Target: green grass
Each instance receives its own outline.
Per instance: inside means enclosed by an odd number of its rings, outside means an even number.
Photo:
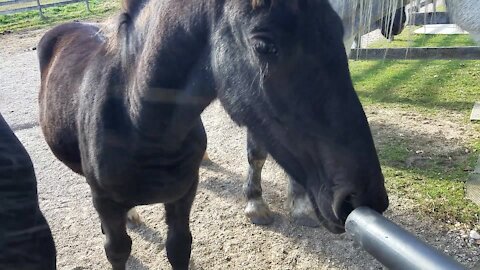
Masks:
[[[464,46],[475,46],[476,44],[469,35],[460,34],[454,35],[432,35],[414,34],[414,30],[418,27],[407,27],[401,34],[395,37],[393,42],[389,42],[388,40],[384,39],[368,44],[368,48],[388,48],[411,47],[441,47]]]
[[[440,60],[403,60],[399,61],[388,60],[384,61],[352,61],[350,67],[352,78],[355,82],[357,91],[364,104],[391,104],[405,108],[432,112],[440,110],[461,112],[466,115],[470,112],[473,102],[480,100],[480,61]]]
[[[38,28],[49,26],[62,22],[69,21],[76,19],[88,19],[103,18],[111,14],[118,9],[118,1],[100,0],[90,0],[90,7],[92,14],[87,11],[85,3],[81,2],[67,5],[54,7],[43,9],[44,13],[45,19],[41,18],[37,10],[6,15],[0,15],[0,32],[3,32],[7,30],[13,31]]]
[[[433,218],[438,219],[452,223],[457,222],[465,223],[471,225],[477,225],[480,221],[480,207],[465,198],[464,183],[468,173],[462,171],[446,172],[444,176],[440,177],[441,168],[427,168],[423,171],[413,169],[399,168],[392,168],[383,164],[383,171],[386,178],[386,184],[390,194],[394,194],[398,197],[405,197],[413,200],[421,214],[425,214]],[[388,158],[387,155],[382,158]]]
[[[480,145],[472,143],[466,146],[469,152],[447,153],[443,155],[427,154],[429,158],[421,165],[406,165],[404,160],[417,154],[411,149],[421,141],[426,142],[429,138],[408,137],[406,138],[396,137],[388,143],[378,146],[379,155],[386,180],[387,190],[398,197],[405,197],[413,200],[417,209],[431,217],[446,221],[467,223],[471,225],[480,224],[480,207],[465,198],[465,182],[468,177],[469,172],[474,166],[480,152]]]
[[[446,12],[447,10],[445,5],[437,5],[436,8],[436,12]]]
[[[454,114],[464,116],[452,120],[461,126],[466,125],[473,103],[480,100],[480,61],[455,61],[451,60],[413,61],[402,60],[402,61],[388,60],[384,61],[350,61],[350,67],[355,86],[364,106],[375,108],[381,107],[398,109],[402,111],[413,112],[433,118]],[[386,179],[387,187],[390,193],[413,200],[420,214],[426,214],[435,218],[452,222],[456,221],[472,225],[480,223],[480,207],[465,199],[464,188],[469,169],[473,168],[480,151],[480,142],[474,140],[465,144],[460,152],[448,153],[436,152],[431,149],[424,154],[426,157],[420,165],[408,165],[406,161],[410,157],[420,156],[415,152],[419,146],[429,148],[432,139],[418,134],[400,134],[404,131],[392,127],[391,133],[381,137],[382,141],[377,147]],[[474,127],[480,133],[480,124]],[[468,154],[463,150],[468,149]]]
[[[37,7],[37,5],[36,1],[32,1],[30,2],[25,2],[15,3],[3,6],[0,6],[0,11],[10,10],[28,7]],[[40,0],[41,4],[43,5],[60,2],[65,1],[67,0]]]

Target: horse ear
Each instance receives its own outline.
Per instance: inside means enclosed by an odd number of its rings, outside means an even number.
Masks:
[[[135,16],[143,7],[145,4],[145,0],[123,0],[122,5],[123,11],[131,16]]]
[[[255,9],[263,5],[264,0],[252,0],[252,7]]]
[[[267,6],[270,6],[272,1],[273,0],[252,0],[252,5],[253,9],[259,8]]]

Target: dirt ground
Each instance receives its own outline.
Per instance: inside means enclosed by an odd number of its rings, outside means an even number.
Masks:
[[[244,201],[241,188],[247,172],[247,163],[245,149],[245,132],[231,121],[219,103],[215,102],[204,112],[203,117],[209,138],[208,151],[213,164],[201,168],[199,189],[192,212],[191,225],[193,237],[191,269],[382,269],[381,265],[365,252],[354,246],[353,241],[346,235],[333,235],[322,228],[308,228],[296,226],[289,218],[283,204],[286,199],[286,175],[272,160],[267,161],[263,175],[264,196],[275,214],[275,223],[269,226],[251,225],[243,214]],[[76,175],[55,159],[45,143],[37,123],[37,97],[39,76],[36,52],[32,50],[43,32],[41,30],[0,36],[0,111],[12,127],[32,157],[37,172],[40,205],[52,229],[58,252],[58,268],[69,270],[94,269],[110,269],[103,250],[103,241],[98,218],[92,206],[89,188],[82,177]],[[477,136],[470,125],[458,126],[454,120],[460,115],[444,115],[429,118],[399,109],[369,107],[367,112],[376,143],[380,147],[394,136],[406,136],[418,141],[419,150],[435,153],[463,151],[462,142],[472,136]],[[442,223],[425,216],[420,217],[412,209],[412,203],[404,199],[391,197],[391,206],[385,215],[434,246],[452,256],[470,268],[474,268],[480,257],[480,247],[468,245],[462,236],[467,228]],[[128,263],[129,269],[169,269],[164,247],[166,232],[163,205],[138,207],[144,224],[128,228],[133,240],[133,251]]]

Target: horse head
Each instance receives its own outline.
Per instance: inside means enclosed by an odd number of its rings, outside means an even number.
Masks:
[[[341,20],[327,1],[309,0],[281,1],[246,1],[227,1],[223,8],[223,15],[214,26],[212,38],[212,70],[218,97],[234,121],[249,128],[266,147],[268,151],[281,166],[306,189],[316,209],[316,214],[331,232],[343,232],[343,224],[348,214],[356,207],[367,206],[382,212],[388,207],[388,200],[378,159],[367,120],[350,78],[347,59],[342,41],[343,33]]]

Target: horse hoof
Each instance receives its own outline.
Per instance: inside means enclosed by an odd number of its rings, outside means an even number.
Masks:
[[[274,218],[272,213],[262,198],[258,199],[253,199],[248,201],[245,210],[245,215],[249,218],[252,223],[259,225],[267,225],[273,223]]]
[[[306,194],[303,196],[296,197],[287,201],[287,205],[290,209],[290,214],[294,222],[299,225],[309,227],[320,227],[320,222],[314,210],[311,202]]]
[[[138,225],[142,223],[141,219],[138,213],[135,208],[131,208],[128,212],[127,215],[127,219],[131,224]]]

